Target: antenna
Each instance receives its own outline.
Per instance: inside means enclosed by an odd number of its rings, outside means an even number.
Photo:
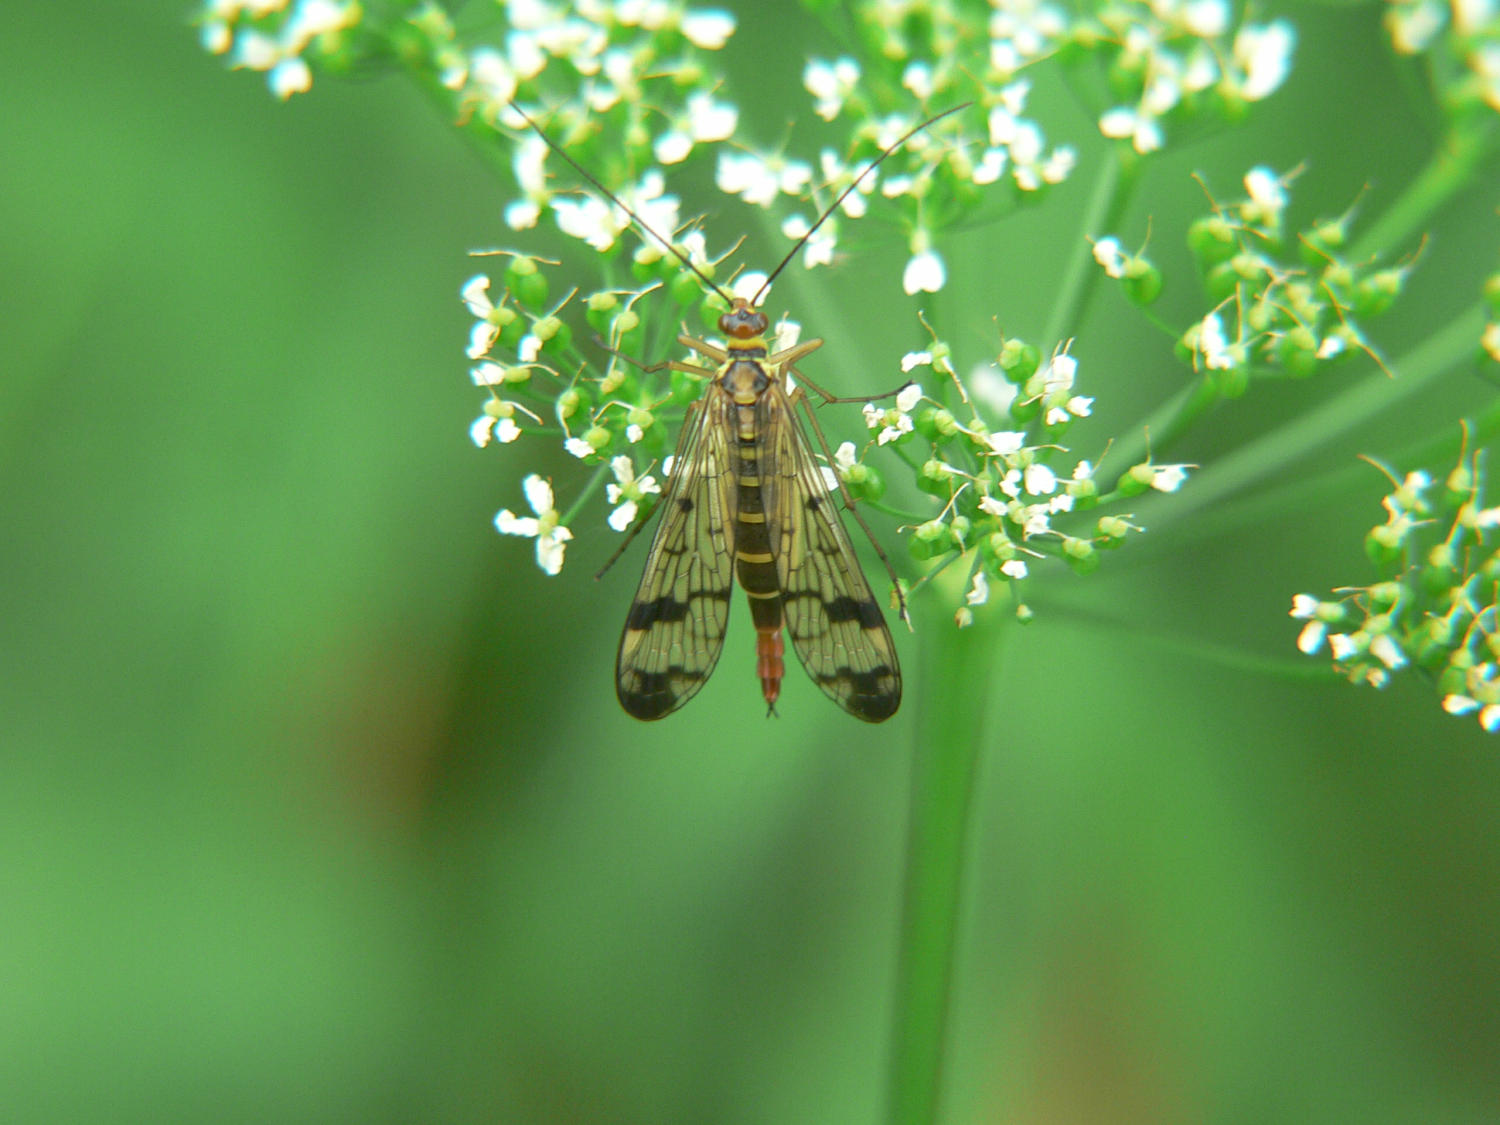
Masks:
[[[872,160],[860,171],[816,221],[802,236],[783,259],[767,277],[750,302],[752,306],[757,305],[768,289],[771,283],[842,203],[858,186],[862,180],[888,157],[914,136],[944,118],[973,105],[973,100],[953,107],[926,120],[910,129]]]
[[[550,150],[564,160],[588,183],[623,211],[640,229],[658,242],[715,293],[732,306],[735,300],[703,272],[670,240],[657,232],[542,129],[538,123],[512,100],[509,105],[531,128]],[[801,237],[761,285],[748,303],[752,308],[757,306],[768,290],[772,282],[841,204],[859,185],[867,175],[914,136],[941,120],[973,105],[973,100],[943,111],[911,128],[867,164],[840,193],[834,201]]]
[[[693,263],[690,258],[668,239],[655,231],[643,219],[574,158],[559,144],[546,134],[536,122],[512,100],[509,107],[521,116],[552,152],[558,155],[592,186],[627,214],[639,228],[657,241],[705,284],[728,303],[733,304],[732,298]]]

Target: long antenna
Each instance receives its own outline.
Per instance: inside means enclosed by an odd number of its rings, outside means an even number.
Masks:
[[[509,106],[526,121],[551,151],[558,155],[592,186],[627,214],[640,229],[652,237],[727,303],[732,304],[732,297],[707,276],[676,246],[668,239],[658,233],[559,144],[546,134],[537,123],[516,102],[510,101]]]
[[[801,237],[784,258],[767,277],[750,302],[752,307],[758,304],[773,281],[803,247],[815,232],[826,222],[842,203],[858,186],[865,177],[914,136],[946,117],[972,106],[975,102],[969,101],[955,106],[924,121],[910,129],[872,160],[860,171],[816,221]]]
[[[623,211],[643,231],[659,243],[707,286],[728,304],[733,305],[734,299],[693,263],[690,258],[667,238],[657,232],[558,143],[551,138],[530,115],[512,100],[509,105],[531,128],[550,150],[564,160],[588,183]],[[959,104],[920,123],[906,132],[866,165],[840,193],[834,201],[801,237],[760,286],[749,303],[752,308],[757,306],[774,280],[845,200],[873,170],[914,136],[941,120],[973,105],[973,100]]]

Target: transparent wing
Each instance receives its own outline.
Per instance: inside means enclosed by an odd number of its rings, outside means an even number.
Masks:
[[[731,404],[720,389],[712,385],[695,418],[689,418],[679,443],[661,517],[647,557],[644,572],[622,632],[616,667],[618,700],[628,713],[643,720],[659,719],[680,707],[702,687],[720,657],[732,588],[734,496],[729,449]]]
[[[896,713],[903,686],[894,645],[882,613],[863,574],[836,509],[837,493],[829,491],[821,470],[794,415],[794,403],[778,382],[773,384],[762,399],[765,442],[762,465],[771,543],[781,581],[787,629],[799,660],[818,687],[850,714],[865,721],[880,722]]]

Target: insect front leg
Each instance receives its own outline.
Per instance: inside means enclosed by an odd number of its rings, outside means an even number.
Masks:
[[[843,397],[833,395],[811,381],[799,370],[792,367],[788,364],[786,369],[795,375],[800,385],[805,385],[820,396],[823,405],[875,402],[894,397],[913,384],[914,380],[909,380],[893,390],[872,395]]]
[[[594,576],[596,581],[600,580],[623,555],[638,534],[646,527],[661,508],[659,502],[649,513],[634,521],[626,530],[621,544]],[[691,433],[692,428],[689,424],[697,411],[701,408],[701,402],[695,401],[688,405],[684,418],[683,435]]]

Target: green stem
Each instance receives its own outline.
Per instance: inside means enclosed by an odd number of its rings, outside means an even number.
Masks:
[[[1170,500],[1170,518],[1174,523],[1216,508],[1228,496],[1245,491],[1267,477],[1285,470],[1382,412],[1423,391],[1473,354],[1483,322],[1483,310],[1476,306],[1467,309],[1393,365],[1399,376],[1374,373],[1338,395],[1226,456],[1210,468],[1194,475],[1191,488]]]
[[[1423,169],[1401,195],[1355,243],[1349,256],[1353,261],[1362,261],[1384,253],[1410,238],[1425,225],[1431,215],[1456,192],[1470,183],[1476,165],[1494,149],[1494,130],[1487,119],[1481,127],[1453,127],[1445,136]]]
[[[1044,344],[1057,344],[1072,325],[1078,325],[1102,272],[1094,262],[1091,247],[1081,246],[1072,256],[1041,338]],[[1116,154],[1111,152],[1101,166],[1081,227],[1090,237],[1100,237],[1116,228],[1128,202],[1134,179],[1134,168],[1125,168]]]
[[[926,633],[923,708],[913,762],[902,926],[899,947],[886,1125],[930,1125],[937,1120],[966,841],[987,698],[1001,647],[993,631],[982,628],[957,629],[938,623]]]

